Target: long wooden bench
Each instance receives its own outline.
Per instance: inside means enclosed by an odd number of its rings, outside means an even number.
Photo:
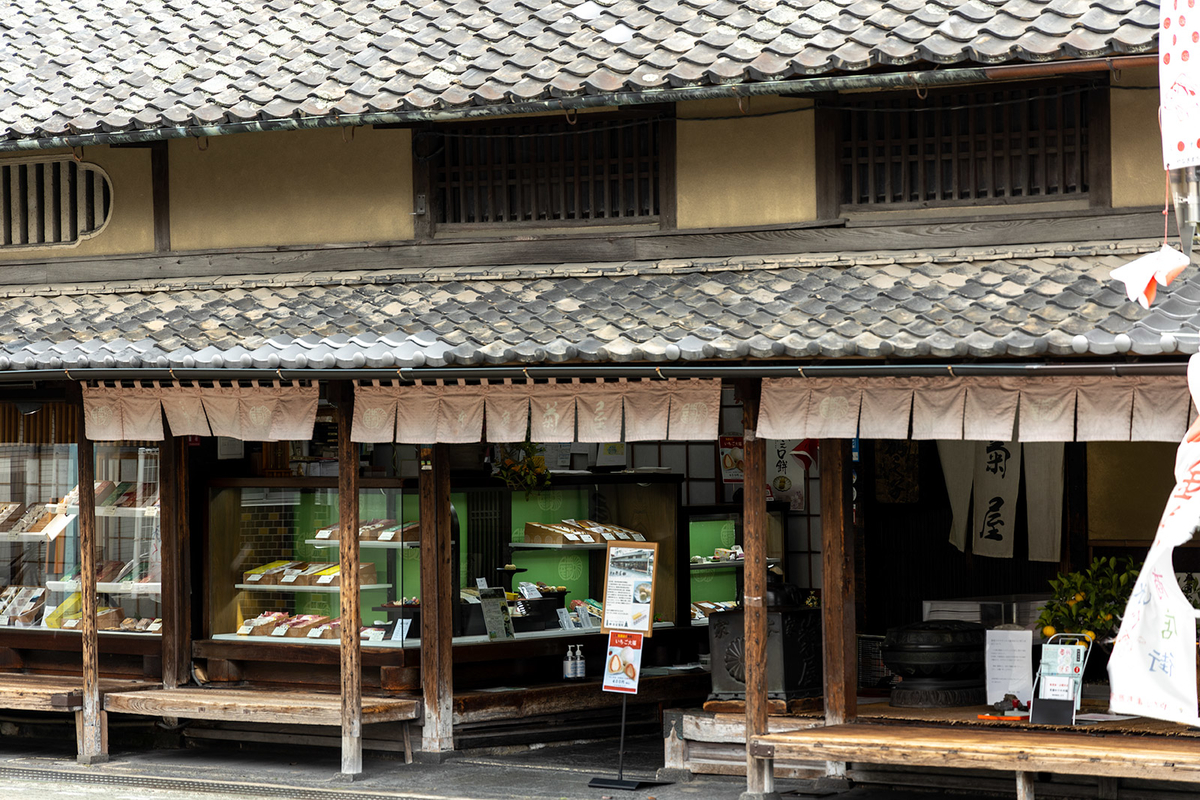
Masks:
[[[1190,782],[1200,782],[1200,744],[1193,740],[1161,737],[964,728],[856,723],[765,734],[751,739],[750,755],[761,758],[784,758],[962,769],[984,769],[1016,772],[1018,800],[1034,799],[1033,777],[1038,772]]]
[[[8,710],[67,713],[75,713],[78,743],[82,739],[81,728],[82,697],[83,681],[81,676],[68,676],[15,673],[0,673],[0,708]],[[99,683],[99,692],[102,699],[110,692],[131,692],[156,687],[160,684],[133,680],[101,679]],[[102,724],[103,749],[107,752],[107,726]]]
[[[341,726],[341,698],[337,694],[302,692],[184,687],[185,688],[107,693],[104,699],[105,712],[160,717],[255,723],[325,726]],[[421,701],[405,698],[377,697],[362,697],[362,723],[402,722],[406,763],[412,763],[411,741],[408,723],[422,715]]]

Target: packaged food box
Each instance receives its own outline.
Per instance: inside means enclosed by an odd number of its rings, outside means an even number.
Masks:
[[[380,531],[377,537],[378,541],[416,542],[420,540],[420,524],[416,521],[406,523],[393,525]]]
[[[318,572],[312,578],[311,585],[320,586],[340,586],[340,566],[334,565]],[[372,563],[360,563],[359,568],[359,585],[374,584],[377,580],[376,566]]]
[[[309,630],[305,637],[311,639],[336,639],[340,638],[340,619],[334,619],[326,623],[321,624]]]
[[[255,583],[262,585],[278,585],[288,571],[297,571],[306,567],[308,562],[290,561],[274,561],[243,573],[243,582],[248,584]]]
[[[124,611],[118,607],[101,607],[97,613],[97,628],[102,631],[109,630],[118,630],[125,617]],[[82,614],[77,612],[64,618],[61,627],[65,630],[71,630],[78,631],[82,630]]]
[[[524,533],[524,542],[532,544],[546,544],[565,545],[587,543],[595,541],[594,537],[586,530],[577,526],[564,523],[542,523],[526,522]]]
[[[320,615],[301,615],[291,618],[277,626],[270,635],[274,637],[288,637],[295,638],[307,636],[308,632],[322,624],[329,623],[329,617]]]
[[[337,540],[339,535],[340,525],[335,523],[335,524],[319,529],[314,535],[314,538],[318,540]]]
[[[12,529],[19,519],[20,519],[24,509],[24,504],[17,502],[5,502],[0,504],[0,532],[6,532]]]
[[[256,636],[269,635],[280,624],[287,620],[290,616],[285,612],[264,612],[256,617],[245,621],[237,630],[237,635],[252,635]]]
[[[359,526],[359,536],[360,540],[373,541],[377,540],[381,532],[396,525],[396,520],[392,519],[375,519]]]
[[[309,586],[314,584],[314,580],[317,574],[337,565],[330,562],[310,562],[301,569],[288,570],[279,580],[279,586]]]

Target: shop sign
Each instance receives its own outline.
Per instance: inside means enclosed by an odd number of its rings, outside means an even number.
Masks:
[[[489,641],[515,638],[515,632],[511,618],[505,591],[498,587],[479,589],[483,618]]]
[[[643,637],[642,633],[611,631],[609,637],[602,687],[604,691],[636,694],[640,678]]]
[[[743,442],[743,436],[720,436],[719,441],[722,481],[726,484],[739,484],[743,482],[744,457]]]

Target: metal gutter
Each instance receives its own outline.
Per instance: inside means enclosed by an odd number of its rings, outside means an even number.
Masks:
[[[1186,375],[1187,362],[1072,363],[954,363],[898,365],[894,364],[740,365],[627,365],[593,366],[584,365],[417,368],[340,369],[336,368],[299,369],[109,368],[22,370],[0,370],[0,383],[60,381],[196,381],[401,380],[405,382],[442,380],[607,379],[727,378],[834,377],[862,377],[1079,376]]]
[[[272,119],[123,131],[71,134],[38,138],[0,140],[0,151],[25,151],[113,144],[132,144],[180,138],[211,137],[241,133],[448,121],[613,106],[628,106],[709,99],[749,97],[764,95],[798,95],[868,89],[899,89],[962,84],[1090,72],[1110,71],[1158,64],[1156,55],[1139,55],[1024,64],[849,75],[670,89],[656,89],[567,97],[544,100],[440,110],[418,110]]]

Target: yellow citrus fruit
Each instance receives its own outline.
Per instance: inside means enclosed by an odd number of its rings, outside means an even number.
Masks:
[[[1068,607],[1074,607],[1079,601],[1078,599],[1072,599],[1067,602]]]
[[[1087,639],[1089,643],[1093,641],[1096,637],[1096,635],[1093,631],[1089,630],[1085,630],[1082,635]]]
[[[1081,601],[1085,598],[1085,594],[1081,593],[1077,593],[1074,597],[1075,602],[1076,601]]]
[[[1107,613],[1103,614],[1103,616],[1104,621],[1109,621],[1113,619],[1113,615],[1111,613]]]
[[[1051,637],[1056,634],[1056,629],[1052,626],[1047,624],[1042,630],[1042,635],[1047,639]]]

